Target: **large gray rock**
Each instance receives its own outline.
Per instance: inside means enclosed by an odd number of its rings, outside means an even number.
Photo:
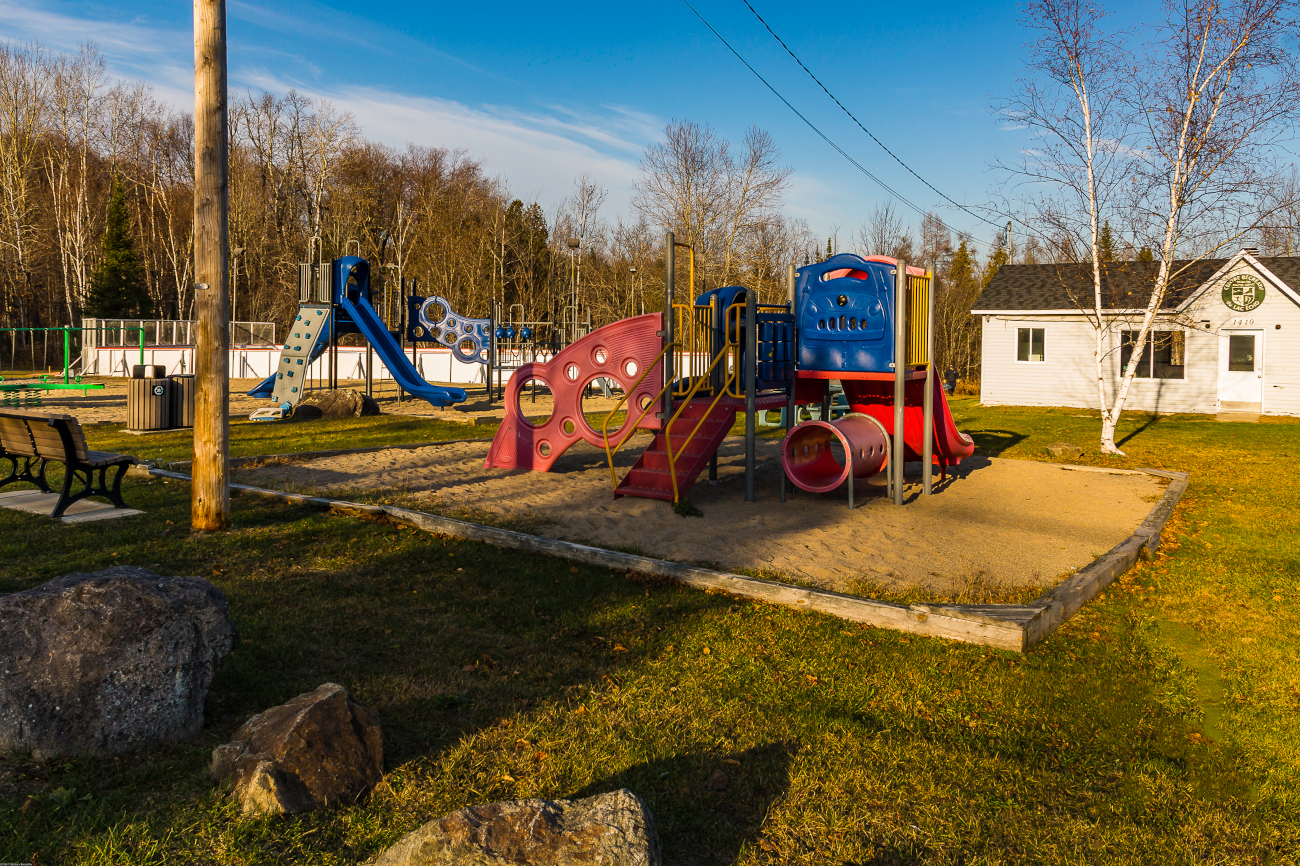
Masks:
[[[382,737],[378,715],[355,702],[342,686],[330,682],[253,717],[242,725],[231,742],[214,749],[211,773],[215,778],[232,780],[233,792],[246,813],[299,813],[355,799],[381,781],[383,770]]]
[[[468,807],[430,822],[412,832],[373,861],[373,866],[592,866],[659,866],[661,857],[652,814],[641,799],[626,788],[576,801],[519,800]]]
[[[311,420],[323,418],[341,418],[380,415],[380,409],[377,401],[361,392],[341,389],[316,392],[309,395],[294,409],[293,417],[298,420]]]
[[[1079,459],[1083,454],[1083,449],[1076,445],[1064,442],[1051,443],[1047,448],[1048,452],[1055,457],[1060,458]]]
[[[161,577],[146,569],[118,566],[91,574],[68,574],[30,590],[0,597],[0,751],[28,750],[39,760],[58,755],[108,754],[186,739],[201,732],[206,694],[220,663],[238,641],[223,593],[208,581],[194,577]]]

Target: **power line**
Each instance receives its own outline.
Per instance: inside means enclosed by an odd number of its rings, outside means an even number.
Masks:
[[[756,10],[748,0],[742,0],[754,16],[800,67],[853,122],[885,152],[925,186],[955,207],[987,224],[996,228],[1001,227],[956,201],[929,182],[914,170],[859,121],[857,117],[842,103],[802,61]]]
[[[868,170],[823,132],[801,112],[761,74],[716,30],[688,0],[682,1],[704,25],[754,76],[805,124],[833,149],[866,176],[892,196],[924,217],[928,211],[911,201]],[[959,235],[964,234],[941,221],[944,228]],[[995,245],[971,237],[972,242],[991,247]],[[977,217],[984,222],[989,222],[982,217]]]

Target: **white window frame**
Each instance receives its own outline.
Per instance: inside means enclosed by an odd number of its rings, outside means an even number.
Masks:
[[[1171,323],[1152,323],[1148,335],[1148,349],[1153,349],[1155,332],[1159,331],[1163,332],[1182,331],[1184,342],[1184,374],[1182,378],[1158,378],[1153,375],[1146,377],[1134,376],[1133,381],[1134,386],[1144,382],[1159,383],[1183,383],[1193,380],[1189,373],[1191,366],[1188,362],[1190,356],[1191,336],[1195,331],[1186,327],[1176,326]],[[1124,333],[1128,331],[1136,335],[1141,328],[1120,328],[1113,331],[1119,340],[1116,349],[1116,382],[1121,381],[1125,375],[1122,352]],[[1152,351],[1143,351],[1143,361],[1154,374]]]
[[[1013,342],[1013,362],[1019,364],[1043,365],[1047,363],[1046,358],[1046,328],[1044,323],[1040,326],[1036,326],[1032,324],[1026,326],[1016,323],[1015,327],[1016,333],[1016,338]],[[1033,341],[1032,330],[1039,330],[1043,331],[1042,354],[1042,360],[1035,361],[1031,359],[1023,361],[1019,359],[1019,330],[1031,330],[1030,347],[1030,354],[1032,357],[1032,343]]]

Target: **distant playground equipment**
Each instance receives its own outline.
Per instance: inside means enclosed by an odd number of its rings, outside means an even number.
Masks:
[[[348,334],[360,334],[367,341],[366,390],[369,394],[373,387],[373,367],[371,352],[377,353],[402,390],[439,408],[465,401],[468,394],[461,388],[429,385],[404,353],[401,331],[390,331],[372,305],[370,263],[356,254],[327,262],[299,264],[300,306],[284,343],[276,370],[254,389],[248,392],[249,396],[275,399],[276,406],[254,412],[255,420],[268,420],[289,415],[309,390],[308,368],[320,357],[328,356],[327,388],[338,388],[338,339]]]
[[[932,467],[937,464],[942,473],[973,453],[974,442],[956,428],[931,360],[933,324],[932,274],[889,258],[840,254],[818,264],[788,269],[786,304],[760,304],[756,291],[735,285],[707,290],[689,304],[675,303],[675,250],[684,246],[691,254],[690,286],[694,290],[693,250],[667,233],[664,311],[624,319],[588,333],[544,360],[521,363],[505,388],[505,412],[484,467],[549,470],[568,447],[580,440],[605,450],[615,496],[632,495],[677,502],[685,496],[707,464],[716,480],[717,451],[741,411],[746,417],[745,500],[754,501],[756,430],[759,414],[779,409],[786,434],[782,444],[782,500],[787,479],[808,492],[828,492],[846,484],[853,507],[853,483],[885,471],[887,493],[901,505],[904,461],[921,460],[925,495],[932,493]],[[623,394],[598,431],[582,413],[581,393],[599,379],[613,382]],[[525,386],[539,382],[555,396],[552,416],[536,423],[525,417],[519,404]],[[638,429],[655,433],[652,441],[621,481],[614,468],[614,457]],[[798,423],[802,407],[816,407],[816,418]],[[834,382],[842,386],[843,406],[831,396]]]
[[[81,375],[73,374],[73,344],[81,340],[84,329],[67,326],[56,328],[0,328],[0,405],[7,407],[38,407],[42,405],[42,398],[50,392],[69,391],[81,391],[84,397],[89,390],[103,390],[103,383],[83,383]],[[50,368],[49,362],[57,355],[60,342],[62,347],[62,366],[59,373],[41,373],[22,375],[24,366],[27,370]],[[19,361],[20,352],[25,349],[24,364]],[[55,347],[50,346],[50,335],[55,335]],[[3,360],[8,347],[8,364]]]
[[[577,306],[565,306],[560,310],[559,321],[540,319],[529,320],[522,304],[517,303],[506,306],[494,302],[490,327],[492,343],[488,356],[488,400],[493,403],[499,393],[503,396],[507,389],[507,378],[525,364],[545,362],[592,331],[590,310],[581,311]],[[605,392],[606,396],[610,395],[609,380],[602,377],[597,381]],[[538,386],[534,380],[531,390],[535,401]]]

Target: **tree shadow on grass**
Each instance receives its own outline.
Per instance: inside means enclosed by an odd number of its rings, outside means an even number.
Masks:
[[[979,430],[977,431],[965,431],[975,442],[978,452],[988,456],[997,457],[1027,438],[1026,434],[1005,430]]]
[[[1121,447],[1156,424],[1161,420],[1161,416],[1152,413],[1137,427],[1122,438],[1118,440],[1117,445]]]
[[[788,789],[791,763],[798,750],[797,743],[777,741],[736,753],[698,752],[635,765],[590,784],[571,795],[576,799],[626,787],[642,797],[655,817],[664,863],[690,866],[736,862],[745,846],[757,845],[768,810]]]

